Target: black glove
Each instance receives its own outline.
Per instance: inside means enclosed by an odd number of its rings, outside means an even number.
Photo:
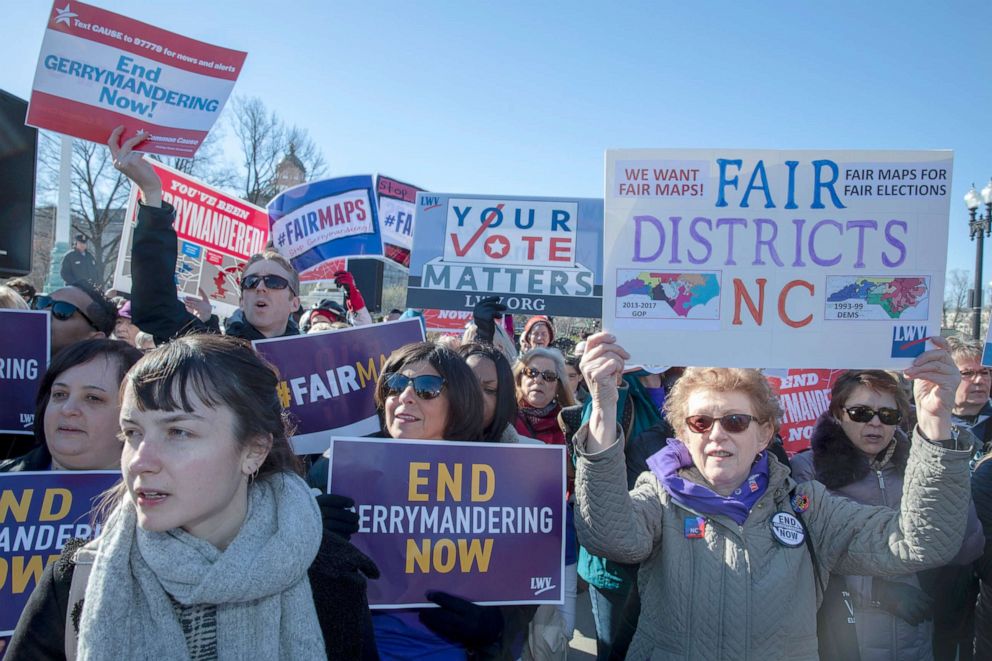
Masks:
[[[896,616],[913,626],[917,626],[925,620],[933,619],[933,599],[925,592],[909,584],[884,580],[877,577],[873,579],[872,594],[873,601],[877,603],[880,608]]]
[[[352,498],[334,494],[322,494],[315,497],[321,512],[324,528],[347,539],[359,529],[359,517],[357,513],[350,510],[355,504]]]
[[[420,621],[438,635],[450,641],[461,645],[471,650],[483,648],[499,639],[502,634],[504,625],[502,613],[499,607],[482,607],[471,602],[443,592],[431,591],[426,594],[427,599],[439,605],[440,608],[420,609],[419,616]]]
[[[494,319],[501,317],[503,313],[507,310],[507,306],[500,302],[500,296],[492,296],[481,299],[477,302],[473,309],[473,320],[478,330],[477,335],[477,341],[487,344],[492,344],[495,333],[495,324]]]

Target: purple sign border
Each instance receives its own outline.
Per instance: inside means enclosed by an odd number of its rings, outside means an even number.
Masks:
[[[566,446],[537,443],[502,443],[432,440],[411,440],[332,436],[329,449],[330,465],[328,471],[327,493],[331,493],[335,444],[339,441],[347,442],[403,445],[407,447],[413,445],[428,446],[441,445],[447,447],[455,446],[477,448],[483,447],[492,448],[514,449],[528,451],[552,451],[564,454]],[[559,599],[541,599],[498,601],[473,601],[476,605],[489,606],[520,605],[538,605],[543,604],[562,605],[564,601],[566,534],[565,530],[567,506],[565,495],[567,483],[567,472],[564,467],[567,457],[563,456],[561,490],[562,494],[560,516],[562,532],[560,546]],[[438,604],[427,602],[392,604],[369,604],[370,610],[385,610],[419,608],[437,608]]]

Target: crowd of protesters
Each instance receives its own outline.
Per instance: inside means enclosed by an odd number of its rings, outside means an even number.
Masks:
[[[337,330],[373,322],[362,294],[346,270],[334,276],[345,304],[327,298],[301,311],[299,276],[287,259],[271,248],[249,258],[240,275],[241,308],[225,321],[212,314],[206,296],[179,298],[173,277],[177,254],[174,209],[162,199],[161,182],[138,151],[143,133],[121,143],[118,129],[108,141],[115,165],[142,193],[132,252],[133,290],[128,298],[109,299],[96,284],[82,234],[62,265],[66,287],[40,294],[20,279],[0,287],[0,307],[49,311],[52,357],[37,394],[33,435],[0,438],[0,472],[120,470],[124,480],[104,498],[100,536],[68,544],[42,574],[6,651],[6,659],[88,658],[564,659],[575,630],[577,594],[589,590],[599,659],[819,658],[838,659],[992,659],[992,370],[981,364],[981,347],[969,341],[936,338],[903,374],[851,369],[833,384],[830,407],[816,423],[809,450],[789,458],[778,435],[783,413],[765,375],[754,369],[635,365],[609,332],[564,342],[549,316],[537,315],[515,325],[497,296],[481,299],[462,337],[407,345],[389,356],[378,373],[374,396],[382,438],[555,445],[567,447],[564,604],[560,606],[484,606],[437,589],[423,595],[435,608],[369,611],[366,582],[380,579],[376,564],[348,542],[358,529],[357,493],[325,493],[328,458],[293,455],[291,422],[279,402],[275,371],[247,341]],[[409,314],[393,309],[385,321]]]

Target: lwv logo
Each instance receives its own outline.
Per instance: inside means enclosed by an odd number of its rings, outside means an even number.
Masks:
[[[531,577],[530,582],[530,587],[534,592],[535,597],[547,591],[554,589],[556,586],[552,584],[552,577]]]

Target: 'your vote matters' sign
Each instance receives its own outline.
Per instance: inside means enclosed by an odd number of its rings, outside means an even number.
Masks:
[[[607,152],[604,248],[604,324],[640,363],[788,368],[903,367],[925,350],[925,337],[939,333],[946,254],[952,155],[947,151],[770,151],[728,150],[611,150]]]
[[[500,294],[511,312],[537,312],[584,317],[598,317],[601,312],[601,275],[602,201],[589,199],[500,197],[476,195],[451,195],[420,192],[417,196],[417,215],[407,300],[409,306],[453,310],[471,310],[480,297]]]
[[[371,608],[434,607],[424,596],[430,590],[444,591],[481,604],[563,603],[565,484],[565,455],[563,446],[351,438],[332,439],[328,490],[355,498],[360,528],[350,541],[375,561],[383,576],[367,586]]]

